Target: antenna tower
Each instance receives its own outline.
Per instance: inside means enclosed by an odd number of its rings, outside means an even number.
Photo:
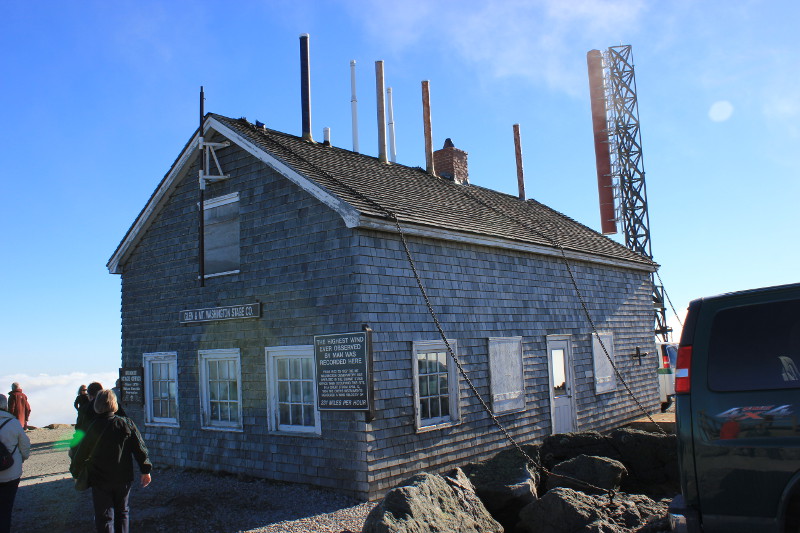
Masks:
[[[645,176],[643,160],[635,76],[630,44],[608,47],[602,56],[602,65],[593,64],[593,53],[596,61],[602,55],[597,51],[588,52],[590,80],[592,86],[599,78],[597,69],[602,69],[602,88],[591,86],[592,94],[599,94],[604,100],[598,108],[594,97],[592,102],[593,112],[605,103],[606,127],[604,132],[595,131],[596,137],[599,132],[602,138],[607,137],[607,148],[610,158],[610,185],[613,191],[615,211],[614,220],[622,223],[626,247],[649,258],[653,258],[651,246]],[[663,286],[657,285],[653,275],[651,275],[655,316],[655,333],[666,341],[671,330],[667,325]],[[598,179],[600,184],[601,174],[598,166]]]

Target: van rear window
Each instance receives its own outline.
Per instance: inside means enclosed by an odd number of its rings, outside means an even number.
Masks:
[[[800,388],[800,299],[726,309],[717,313],[712,323],[708,365],[708,386],[715,391],[731,391]]]

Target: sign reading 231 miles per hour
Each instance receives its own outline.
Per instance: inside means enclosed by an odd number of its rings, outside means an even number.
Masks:
[[[316,363],[317,397],[319,410],[369,410],[368,381],[369,383],[367,337],[365,332],[350,333],[318,336],[314,336],[314,347]]]

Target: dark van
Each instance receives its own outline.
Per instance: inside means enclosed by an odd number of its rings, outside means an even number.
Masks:
[[[679,347],[675,374],[676,414],[681,491],[670,506],[670,519],[673,530],[715,532],[800,532],[800,283],[727,294],[694,300],[689,307]]]

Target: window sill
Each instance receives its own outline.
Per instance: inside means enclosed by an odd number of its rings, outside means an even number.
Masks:
[[[203,279],[207,279],[214,278],[228,275],[232,275],[239,274],[241,271],[237,269],[237,270],[222,272],[211,274],[205,274]],[[198,278],[199,280],[199,275]]]
[[[244,428],[237,426],[201,426],[201,430],[204,430],[220,432],[225,432],[244,433]]]
[[[416,428],[416,433],[423,433],[443,429],[452,427],[457,426],[461,424],[461,420],[456,420],[454,421],[444,422],[428,426],[422,426]]]
[[[149,421],[145,421],[145,427],[153,427],[176,428],[180,428],[180,424],[177,422],[171,422]]]
[[[321,432],[311,431],[298,431],[276,430],[269,431],[269,435],[282,436],[294,437],[317,438],[322,438]]]

